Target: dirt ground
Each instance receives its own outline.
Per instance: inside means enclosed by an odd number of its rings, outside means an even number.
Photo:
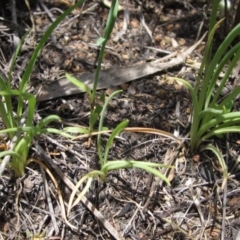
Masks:
[[[130,239],[137,240],[160,239],[219,239],[222,232],[225,239],[240,240],[239,231],[240,200],[238,134],[230,135],[230,141],[216,138],[212,140],[221,150],[228,161],[230,176],[225,193],[221,189],[221,172],[217,160],[209,153],[190,153],[188,144],[189,122],[191,110],[191,98],[188,91],[182,86],[171,80],[170,77],[181,77],[194,84],[198,68],[188,63],[192,61],[200,63],[204,52],[204,41],[188,58],[185,64],[181,64],[155,74],[144,77],[117,87],[124,90],[111,101],[106,114],[104,125],[111,130],[125,119],[129,119],[129,127],[147,127],[167,131],[186,141],[181,146],[172,140],[154,133],[122,132],[116,139],[109,155],[111,160],[123,159],[155,162],[173,165],[174,169],[162,169],[163,173],[171,182],[171,186],[144,171],[137,169],[128,169],[110,172],[104,183],[99,180],[94,181],[84,200],[72,209],[66,221],[62,215],[59,193],[48,174],[35,163],[29,165],[24,176],[20,179],[15,179],[12,170],[7,168],[0,180],[0,239],[31,239],[35,240],[52,239]],[[180,54],[195,43],[207,29],[210,11],[205,11],[205,1],[175,0],[164,1],[148,0],[143,1],[131,0],[125,1],[119,0],[123,10],[119,12],[112,36],[107,45],[102,68],[121,67],[144,63],[159,59],[174,52]],[[51,82],[58,80],[67,72],[75,74],[87,71],[95,72],[99,49],[95,43],[103,33],[109,9],[101,1],[93,0],[86,3],[67,17],[54,32],[44,48],[37,62],[27,91],[37,93],[43,88],[47,89]],[[15,67],[12,85],[18,87],[21,75],[39,39],[47,28],[71,3],[63,0],[41,0],[30,2],[30,12],[24,1],[16,1],[17,24],[12,21],[12,5],[5,0],[1,6],[0,31],[0,65],[2,74],[7,74],[8,65],[13,54],[14,45],[24,34],[27,30],[31,30],[25,40]],[[35,139],[29,157],[39,160],[46,164],[57,180],[66,208],[74,184],[90,170],[99,169],[95,137],[87,147],[88,139],[84,138],[73,141],[52,134],[45,134]],[[56,98],[39,102],[36,114],[36,121],[51,114],[57,114],[63,119],[62,123],[53,125],[61,129],[67,126],[88,126],[89,116],[89,100],[85,92]],[[110,87],[97,92],[110,94],[116,87]],[[226,86],[225,93],[232,89],[234,80]],[[103,135],[103,144],[107,139],[108,135]],[[239,109],[238,99],[234,108]],[[222,216],[224,208],[226,215]]]

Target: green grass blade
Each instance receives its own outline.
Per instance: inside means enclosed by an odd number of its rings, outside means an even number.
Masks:
[[[240,126],[229,126],[225,127],[221,125],[220,124],[219,128],[215,128],[208,133],[202,137],[202,141],[206,140],[214,136],[216,136],[229,133],[239,133],[240,131]],[[238,121],[239,123],[239,118]]]
[[[16,158],[21,158],[21,156],[16,152],[12,150],[10,150],[6,151],[0,152],[0,159],[4,157],[10,155],[8,156],[18,157]]]
[[[7,128],[11,128],[15,126],[12,114],[11,112],[10,115],[6,109],[5,102],[4,104],[1,100],[0,102],[0,115],[2,120],[5,127],[5,128],[9,129]],[[11,138],[12,140],[13,134],[9,133],[10,140]]]
[[[208,41],[210,44],[210,45],[207,50],[209,52],[205,52],[204,56],[206,53],[207,59],[206,63],[207,65],[209,64],[211,60],[212,48],[212,43],[213,45],[212,39],[213,39],[211,35],[212,32],[215,32],[214,28],[216,27],[216,23],[218,7],[219,4],[218,1],[213,1],[212,9],[211,14],[211,16],[209,24],[209,28],[208,31],[209,29]]]
[[[200,86],[200,79],[203,77],[201,89],[199,97],[199,104],[201,109],[203,109],[203,104],[204,106],[206,96],[210,81],[212,73],[215,68],[218,62],[218,61],[215,60],[213,63],[213,59],[210,63],[211,58],[212,44],[214,35],[217,29],[220,25],[222,21],[221,19],[219,22],[218,21],[212,30],[213,31],[210,31],[208,39],[207,44],[204,55],[204,58],[199,71],[199,77],[197,80],[196,90],[197,92]],[[203,73],[204,70],[204,75]]]
[[[8,89],[11,89],[12,73],[13,70],[15,65],[16,60],[19,54],[24,41],[26,37],[29,33],[30,32],[26,32],[22,38],[21,39],[17,47],[17,48],[14,53],[11,60],[9,69],[8,74],[8,79],[7,83]]]
[[[66,133],[67,132],[75,134],[87,134],[89,133],[89,129],[84,127],[66,127],[63,129]]]
[[[81,5],[85,0],[76,1],[78,2],[63,12],[49,27],[46,31],[37,45],[28,64],[24,73],[20,87],[20,91],[23,92],[25,92],[28,82],[29,79],[36,61],[40,53],[44,46],[44,45],[54,30],[62,20],[64,20],[67,15],[71,13],[74,9]]]
[[[223,174],[222,189],[223,189],[227,182],[228,176],[228,172],[226,164],[220,151],[215,147],[211,144],[210,144],[203,146],[200,150],[202,151],[209,150],[213,152],[218,159],[220,164],[222,168]]]
[[[0,105],[1,116],[2,114],[5,122],[5,118],[8,118],[7,124],[9,129],[10,128],[15,127],[19,125],[19,121],[20,121],[22,117],[22,113],[18,112],[17,113],[17,117],[16,124],[13,116],[12,103],[11,97],[14,96],[21,96],[23,100],[24,99],[28,100],[28,112],[26,124],[28,126],[32,126],[33,116],[34,118],[34,113],[36,105],[36,98],[33,94],[27,93],[22,93],[18,90],[10,89],[8,90],[0,91],[0,96],[4,96],[5,98],[6,104],[5,102],[6,106],[5,108],[1,102]]]
[[[215,54],[212,61],[211,62],[208,70],[207,73],[209,77],[206,78],[210,80],[213,73],[214,68],[215,69],[217,65],[220,61],[221,59],[225,54],[226,50],[231,46],[231,44],[236,37],[239,36],[240,28],[240,24],[238,24],[228,35],[225,39],[220,46],[217,51],[217,54]]]
[[[238,86],[233,90],[232,91],[229,95],[228,93],[227,97],[219,104],[219,107],[223,108],[221,107],[228,105],[226,104],[230,104],[228,103],[232,101],[240,94],[240,86]]]
[[[123,131],[126,126],[127,126],[129,122],[130,121],[126,120],[118,124],[118,126],[114,129],[112,133],[108,139],[108,140],[105,147],[103,163],[102,166],[107,162],[107,158],[108,158],[109,151],[116,136],[120,134],[119,133]]]
[[[69,14],[77,7],[82,4],[85,0],[79,0],[78,2],[63,12],[50,26],[46,31],[37,45],[27,66],[22,78],[22,80],[20,84],[20,92],[22,93],[26,91],[27,85],[34,67],[35,63],[47,40],[50,36],[54,30],[63,19]],[[18,106],[18,110],[17,112],[21,114],[23,110],[23,99],[20,94],[19,99]]]
[[[169,181],[166,177],[167,176],[165,176],[158,170],[154,168],[152,168],[148,166],[144,166],[142,167],[138,167],[156,176],[167,183],[168,186],[170,186],[170,182]]]
[[[228,79],[231,74],[233,69],[238,61],[240,57],[240,43],[236,45],[227,52],[221,61],[215,69],[211,80],[210,83],[206,97],[205,107],[210,106],[210,107],[214,105],[217,101]],[[231,62],[226,71],[223,78],[222,77],[221,82],[217,89],[216,93],[214,91],[216,88],[216,83],[219,78],[220,73],[223,71],[224,67],[231,59]]]
[[[226,51],[231,44],[234,39],[239,35],[240,29],[240,24],[238,24],[228,35],[222,43],[218,49],[211,62],[208,69],[207,69],[205,78],[204,79],[203,84],[200,95],[199,100],[200,107],[201,109],[205,108],[203,106],[207,104],[206,99],[206,93],[208,93],[209,82],[211,84],[213,74],[218,64],[225,54]]]
[[[147,165],[147,166],[155,168],[158,167],[170,168],[174,168],[174,167],[158,163],[148,162],[142,161],[126,160],[122,159],[124,160],[112,160],[105,163],[101,170],[103,172],[107,172],[118,169],[125,168],[131,168],[140,166],[142,168]]]
[[[4,134],[5,133],[10,134],[8,133],[13,133],[13,134],[17,132],[31,132],[33,128],[31,127],[15,127],[11,128],[8,128],[0,130],[0,134]]]
[[[84,92],[86,92],[90,97],[91,95],[91,89],[84,83],[77,79],[71,75],[67,73],[65,73],[66,78],[72,83],[75,85]]]
[[[97,112],[101,115],[100,116],[98,130],[98,131],[102,131],[103,127],[103,123],[106,111],[108,106],[110,102],[113,98],[115,96],[119,93],[123,91],[121,90],[119,90],[114,92],[105,100],[104,98],[104,103],[101,109],[101,112]]]
[[[11,95],[9,94],[9,90],[7,85],[3,77],[0,74],[0,89],[2,90],[0,93],[1,100],[0,101],[0,115],[6,128],[8,128],[15,127],[15,123],[13,114],[12,103]],[[9,136],[11,140],[13,136],[11,133]],[[1,101],[3,100],[2,96],[4,96],[4,100],[5,102]]]
[[[43,128],[44,127],[46,127],[49,123],[54,121],[57,122],[61,122],[61,118],[59,116],[55,115],[52,115],[48,116],[41,120],[37,125],[37,127],[39,130]]]
[[[54,128],[44,128],[40,130],[39,133],[39,134],[46,133],[52,133],[62,136],[66,138],[67,138],[71,139],[76,138],[70,134],[67,133],[62,131],[63,130],[61,130]]]
[[[240,43],[238,43],[233,49],[232,54],[226,54],[226,59],[221,60],[223,61],[225,60],[226,62],[230,60],[233,55],[234,55],[233,59],[232,59],[230,64],[226,71],[222,80],[221,79],[221,83],[216,92],[213,96],[214,96],[213,101],[212,99],[211,104],[215,104],[219,98],[220,95],[223,89],[226,84],[227,80],[229,80],[229,78],[231,74],[233,69],[236,65],[240,58]],[[218,67],[220,69],[216,69],[216,72],[219,72],[220,75],[221,70],[223,69],[223,65]],[[217,79],[219,75],[217,75],[216,76],[216,81]],[[236,48],[237,50],[237,51],[235,50]]]
[[[101,37],[99,41],[100,42],[102,42],[102,44],[98,59],[98,63],[95,75],[92,93],[92,97],[90,100],[92,105],[95,100],[95,98],[98,82],[99,76],[104,55],[105,49],[106,44],[109,38],[116,20],[117,16],[116,8],[118,11],[118,0],[113,0],[110,8],[110,12],[109,12],[107,21],[106,26],[105,33],[103,38]]]
[[[170,184],[169,180],[158,170],[154,168],[159,167],[164,167],[171,168],[171,166],[167,166],[162,164],[145,162],[140,161],[124,160],[118,160],[114,161],[109,161],[105,164],[103,166],[101,170],[103,172],[106,174],[110,171],[119,169],[130,168],[139,168],[153,174],[163,180],[169,185],[171,185]]]
[[[224,113],[224,110],[215,108],[208,108],[200,112],[199,117],[201,119],[205,117],[206,116],[210,116],[208,115],[212,116],[215,116],[220,115]]]
[[[193,101],[192,120],[193,120],[192,125],[190,131],[190,145],[192,149],[196,147],[195,146],[197,141],[196,135],[198,131],[199,127],[200,120],[199,115],[201,112],[201,108],[200,110],[199,104],[196,93],[195,89],[192,87],[190,83],[185,80],[178,78],[174,78],[174,80],[175,80],[182,83],[186,87],[187,87],[190,92]]]
[[[103,128],[103,123],[105,115],[105,113],[110,101],[111,101],[114,96],[121,92],[122,92],[122,90],[118,90],[118,91],[113,92],[105,101],[103,106],[102,109],[100,116],[98,131],[101,132]],[[101,144],[101,134],[99,134],[97,138],[97,146],[98,154],[100,161],[102,167],[103,161],[104,163],[101,147],[102,147]]]
[[[105,41],[108,41],[109,39],[114,26],[116,18],[117,18],[118,12],[118,7],[119,5],[118,0],[113,0],[111,4],[111,6],[108,17],[106,25],[106,31],[105,29],[104,37]]]
[[[33,94],[27,93],[24,94],[25,99],[29,100],[28,101],[28,110],[26,122],[26,126],[33,126],[33,121],[34,115],[36,108],[36,98]]]
[[[211,129],[222,123],[224,123],[226,121],[234,122],[235,119],[239,119],[240,117],[240,112],[229,112],[231,113],[227,113],[220,115],[219,115],[215,118],[212,119],[208,122],[200,127],[200,128],[196,135],[196,138],[199,139],[206,133]]]

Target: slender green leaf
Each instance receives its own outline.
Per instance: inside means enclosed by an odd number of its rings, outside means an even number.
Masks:
[[[44,128],[40,130],[39,134],[44,133],[52,133],[63,136],[64,137],[71,139],[76,138],[70,134],[68,134],[65,132],[61,130],[54,128]]]
[[[123,121],[119,124],[118,125],[113,131],[109,138],[108,137],[108,141],[107,141],[104,153],[103,165],[104,164],[108,161],[107,160],[109,152],[110,149],[115,138],[120,132],[124,130],[124,128],[128,125],[129,121],[128,120],[124,120],[126,121]]]
[[[119,169],[128,168],[139,168],[149,172],[150,173],[151,173],[158,177],[164,181],[169,185],[170,185],[169,181],[161,172],[154,168],[157,167],[168,167],[168,168],[170,167],[162,164],[161,164],[138,161],[124,160],[119,160],[117,161],[109,161],[105,164],[104,165],[101,170],[102,172],[106,173],[110,171]]]
[[[223,106],[227,106],[229,104],[234,100],[235,100],[235,99],[240,93],[240,86],[238,86],[234,89],[233,89],[231,93],[229,93],[219,105],[219,107],[223,108]]]
[[[240,58],[240,43],[239,43],[229,51],[228,52],[221,61],[219,65],[215,68],[215,71],[212,77],[211,82],[211,86],[209,87],[206,101],[205,106],[208,106],[209,102],[213,95],[213,97],[213,98],[210,105],[211,106],[216,103],[219,98],[219,97],[222,92],[223,88],[225,87],[226,83],[230,76],[234,67],[236,66],[236,64]],[[213,94],[213,90],[216,89],[216,83],[218,79],[220,74],[227,62],[229,62],[231,59],[231,62],[225,73],[223,78],[216,92]],[[233,55],[235,55],[233,59],[232,58]]]
[[[44,46],[44,45],[53,32],[60,22],[64,20],[67,15],[68,15],[75,9],[79,6],[84,3],[84,0],[79,0],[74,5],[70,7],[61,14],[49,27],[45,32],[41,39],[37,45],[28,64],[24,73],[20,87],[20,91],[23,92],[25,92],[29,78],[33,70],[33,68],[38,57]]]
[[[48,116],[41,120],[37,125],[37,127],[39,130],[46,126],[51,122],[55,121],[56,122],[61,122],[61,118],[59,116],[55,115],[52,115]]]
[[[206,57],[203,61],[203,68],[201,64],[199,75],[200,78],[202,75],[201,69],[202,71],[204,67],[205,69],[204,76],[199,97],[199,104],[201,109],[203,108],[203,104],[205,103],[206,94],[207,94],[210,80],[213,73],[218,63],[220,58],[216,58],[216,56],[219,56],[223,54],[220,47],[218,50],[218,55],[215,55],[212,61],[210,63],[212,47],[213,37],[216,31],[220,24],[221,24],[222,20],[220,20],[214,27],[210,33],[207,43],[207,46],[204,55],[204,57],[206,53]],[[198,88],[198,83],[197,85],[197,90]]]
[[[143,168],[142,166],[142,169],[152,174],[153,174],[162,180],[166,182],[168,186],[170,186],[170,182],[169,181],[166,177],[167,176],[165,176],[159,171],[155,169],[148,166],[144,166]]]
[[[63,12],[49,27],[45,32],[41,39],[37,45],[34,51],[30,60],[29,61],[25,71],[23,75],[22,80],[20,84],[20,92],[23,93],[26,91],[27,85],[34,67],[36,61],[46,42],[54,30],[62,20],[76,8],[84,2],[84,0],[79,0],[78,2]],[[22,113],[23,109],[23,99],[21,95],[20,94],[18,104],[18,108],[17,112],[20,114]]]
[[[100,116],[98,131],[101,132],[103,128],[103,123],[105,115],[105,114],[107,107],[114,96],[121,92],[123,90],[119,90],[114,92],[108,97],[108,98],[105,102],[102,108],[102,110]],[[101,148],[101,134],[99,134],[97,138],[97,142],[98,158],[99,156],[101,167],[102,165],[103,164],[105,160],[103,158]]]
[[[84,83],[77,79],[73,76],[67,73],[65,75],[68,80],[75,85],[84,92],[86,92],[90,97],[91,95],[91,89]]]
[[[112,2],[108,16],[107,22],[106,24],[106,28],[104,36],[104,38],[108,40],[109,39],[115,23],[115,21],[117,17],[118,12],[118,8],[119,4],[118,5],[118,0],[112,0]]]
[[[18,158],[21,158],[21,156],[16,152],[12,150],[8,150],[6,151],[0,152],[0,159],[4,157],[9,155],[10,156],[14,156]]]
[[[230,126],[226,127],[220,126],[219,128],[215,128],[213,129],[208,133],[203,136],[201,140],[203,141],[210,138],[211,137],[220,135],[230,133],[239,133],[240,131],[240,126]],[[239,120],[238,121],[239,123]]]
[[[238,120],[240,117],[240,112],[229,112],[231,113],[227,113],[220,115],[219,115],[212,119],[207,123],[201,126],[200,126],[199,130],[196,134],[196,138],[201,138],[202,135],[210,129],[215,127],[219,124],[224,122],[228,120],[233,121],[236,119]]]
[[[208,144],[204,146],[200,149],[202,151],[209,150],[213,152],[218,159],[220,164],[222,168],[223,174],[222,189],[224,188],[227,182],[228,176],[228,172],[226,164],[220,151],[215,147],[211,144]]]
[[[8,74],[7,85],[9,90],[11,88],[12,72],[14,68],[16,61],[17,58],[19,54],[24,41],[26,37],[29,33],[29,31],[27,31],[21,39],[17,47],[17,48],[14,53],[11,60],[9,69]]]
[[[105,50],[106,44],[109,38],[116,20],[118,9],[118,2],[117,0],[113,0],[110,8],[110,12],[109,12],[105,30],[104,38],[107,40],[102,42],[102,46],[100,51],[98,59],[98,63],[95,75],[93,87],[92,93],[91,104],[93,104],[95,99],[96,93],[99,77],[100,72],[103,59]]]
[[[83,134],[87,134],[89,133],[89,129],[84,127],[65,127],[63,130],[70,133],[77,134],[81,133]]]
[[[98,37],[97,44],[99,46],[100,46],[107,40],[105,38],[101,37],[99,39]]]

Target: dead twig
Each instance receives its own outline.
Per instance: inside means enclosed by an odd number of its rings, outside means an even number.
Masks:
[[[53,205],[51,199],[50,193],[49,191],[49,187],[47,182],[45,173],[42,167],[41,168],[41,172],[44,183],[44,187],[47,200],[48,205],[51,218],[55,232],[56,235],[60,234],[59,233],[59,228],[57,224],[56,218],[54,212]]]

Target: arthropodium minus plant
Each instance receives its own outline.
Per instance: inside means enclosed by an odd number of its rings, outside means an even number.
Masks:
[[[111,134],[108,139],[106,144],[103,149],[101,138],[101,133],[103,130],[103,122],[105,115],[106,110],[109,103],[115,95],[121,91],[116,91],[111,94],[106,100],[103,94],[100,99],[104,106],[96,105],[95,107],[95,102],[96,92],[99,74],[101,69],[101,64],[103,59],[105,47],[107,42],[110,37],[117,15],[118,9],[118,0],[113,0],[108,17],[105,33],[103,38],[99,38],[98,43],[101,47],[98,61],[98,65],[94,81],[94,86],[92,92],[87,85],[76,79],[68,74],[66,74],[67,78],[74,84],[84,91],[89,95],[91,107],[89,126],[88,133],[92,135],[93,127],[99,117],[97,141],[97,147],[98,155],[100,166],[100,170],[94,170],[88,173],[81,178],[76,185],[70,197],[69,203],[68,214],[69,214],[72,207],[79,203],[82,198],[90,188],[91,184],[94,179],[99,178],[105,182],[107,174],[111,171],[119,169],[134,168],[139,168],[153,174],[158,177],[164,181],[169,185],[170,183],[166,176],[160,172],[157,168],[169,168],[169,166],[162,164],[158,163],[154,163],[143,161],[123,160],[109,160],[109,152],[114,140],[119,133],[124,130],[129,121],[125,120],[118,124],[116,128],[114,128]],[[74,133],[80,133],[78,132],[86,133],[86,129],[69,127],[64,130]],[[73,202],[75,196],[80,186],[82,186],[85,181],[87,183],[83,188],[77,199]]]
[[[34,124],[33,120],[36,108],[36,97],[26,91],[30,77],[35,65],[35,63],[45,43],[54,30],[63,19],[72,11],[85,1],[83,0],[79,0],[77,3],[68,9],[57,18],[46,31],[37,45],[28,63],[25,71],[21,79],[19,90],[11,89],[11,74],[13,70],[15,62],[20,51],[24,38],[23,38],[14,55],[11,63],[7,81],[5,81],[4,77],[0,76],[0,96],[5,100],[0,102],[0,113],[5,129],[0,131],[0,134],[8,134],[9,138],[12,142],[12,147],[8,150],[0,153],[0,158],[4,158],[0,167],[0,177],[9,161],[10,157],[5,157],[6,156],[11,156],[11,161],[10,164],[14,171],[16,176],[18,177],[23,175],[27,162],[28,155],[31,144],[35,136],[46,132],[59,134],[71,138],[71,135],[54,128],[45,128],[51,121],[61,121],[60,117],[55,115],[48,116],[35,125]],[[17,106],[16,117],[14,112],[12,100],[12,96],[17,97]]]
[[[233,70],[240,58],[240,43],[238,42],[233,45],[233,41],[239,36],[240,30],[240,24],[230,31],[214,55],[212,57],[212,47],[214,35],[217,29],[223,20],[223,19],[216,23],[218,1],[213,1],[213,5],[207,43],[202,63],[198,75],[197,82],[195,87],[191,86],[186,80],[175,78],[178,81],[184,84],[189,90],[193,100],[192,107],[192,122],[190,132],[190,147],[192,152],[207,150],[211,150],[218,158],[222,168],[224,178],[223,187],[227,180],[227,168],[221,152],[214,146],[207,142],[210,138],[222,136],[228,133],[240,132],[240,128],[239,124],[240,120],[240,111],[233,111],[233,104],[235,99],[240,93],[240,86],[238,86],[234,89],[228,95],[223,98],[221,96],[222,91]],[[219,79],[220,72],[224,72],[223,78]]]

